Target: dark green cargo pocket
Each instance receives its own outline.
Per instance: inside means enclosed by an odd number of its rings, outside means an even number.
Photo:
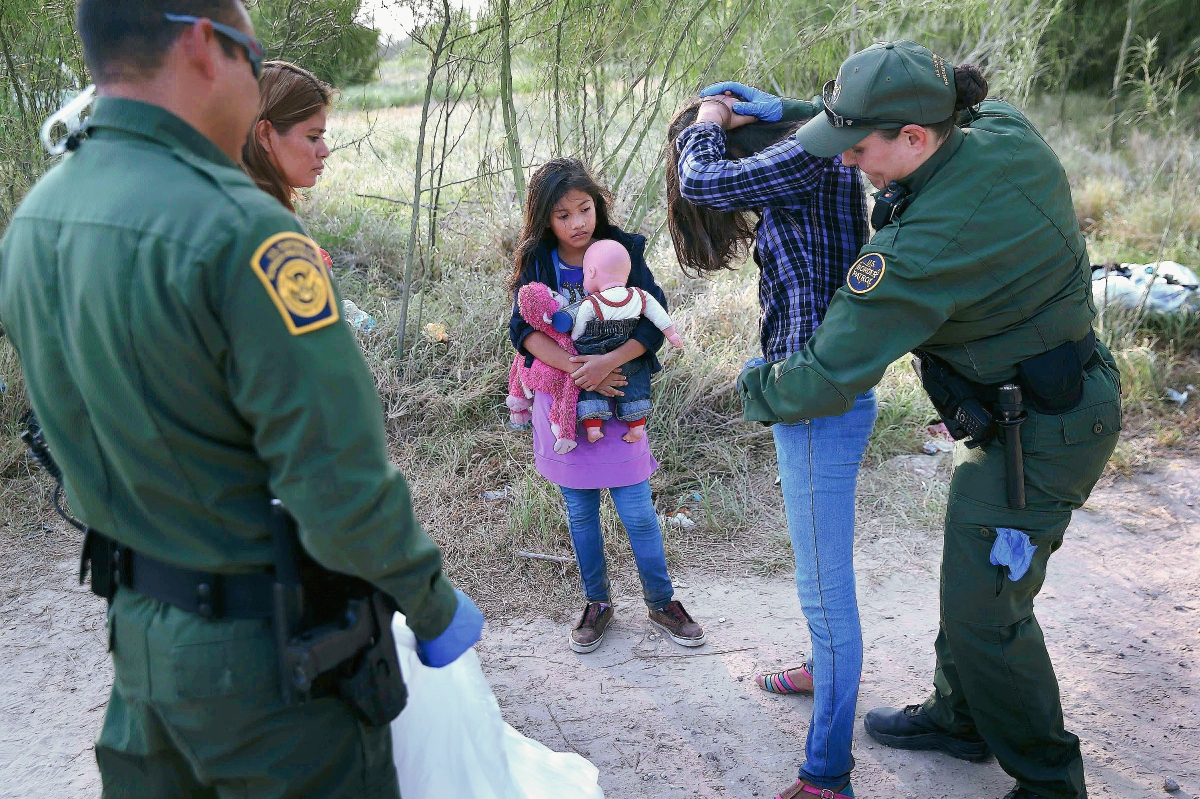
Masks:
[[[1083,408],[1059,416],[1063,443],[1072,444],[1118,433],[1121,429],[1121,411],[1119,401],[1108,401],[1094,406]]]
[[[1037,547],[1028,570],[1018,581],[1010,580],[1008,567],[991,564],[990,554],[996,539],[995,528],[961,523],[947,523],[942,568],[942,612],[946,618],[968,623],[995,626],[1010,626],[1033,614],[1033,600],[1042,587],[1050,554],[1061,544],[1061,535],[1031,537],[1031,542]]]
[[[265,637],[240,638],[174,646],[172,652],[175,695],[181,699],[196,699],[235,695],[278,693],[277,660],[273,641]]]

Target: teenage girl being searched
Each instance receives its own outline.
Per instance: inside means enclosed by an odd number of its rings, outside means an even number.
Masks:
[[[613,616],[600,522],[601,489],[608,489],[619,516],[629,536],[651,620],[680,645],[695,647],[705,643],[704,631],[673,596],[659,524],[652,501],[649,478],[658,465],[650,452],[647,435],[633,442],[622,440],[630,426],[615,415],[603,421],[603,437],[592,443],[578,435],[579,445],[565,455],[554,452],[555,437],[549,423],[550,396],[538,391],[533,404],[533,444],[536,468],[543,477],[559,486],[567,506],[569,528],[587,601],[570,637],[571,649],[582,654],[597,649]],[[627,286],[642,289],[666,308],[666,299],[644,261],[645,237],[625,233],[608,221],[609,196],[578,159],[559,158],[547,162],[534,173],[529,183],[523,227],[507,287],[513,294],[526,283],[541,282],[573,302],[583,298],[583,255],[596,239],[613,239],[629,251],[632,266]],[[663,333],[644,317],[624,344],[605,354],[571,356],[547,335],[532,328],[521,317],[514,303],[509,338],[531,366],[533,359],[569,374],[582,391],[591,391],[615,401],[624,395],[622,367],[639,358],[641,362],[628,368],[661,369],[655,354],[663,342]]]

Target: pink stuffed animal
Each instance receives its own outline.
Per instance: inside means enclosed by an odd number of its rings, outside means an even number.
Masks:
[[[541,391],[550,395],[553,401],[549,416],[552,431],[556,438],[554,449],[556,453],[564,454],[576,448],[576,412],[579,390],[568,374],[536,360],[531,367],[525,367],[525,357],[518,352],[510,369],[509,382],[509,395],[505,402],[510,411],[510,420],[515,424],[523,424],[531,419],[534,391]],[[575,355],[576,351],[569,334],[556,331],[552,325],[552,317],[560,308],[559,302],[546,284],[534,282],[522,287],[518,292],[517,303],[522,317],[535,329],[549,336],[570,355]]]

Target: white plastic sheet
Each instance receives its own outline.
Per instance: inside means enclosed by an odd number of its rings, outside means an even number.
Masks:
[[[416,653],[414,635],[405,624],[403,616],[397,614],[393,626],[400,662],[408,689],[408,706],[392,724],[394,758],[403,799],[603,799],[597,768],[579,754],[554,752],[538,742],[524,737],[501,718],[499,706],[484,675],[474,648],[445,668],[431,669],[420,663]]]
[[[1200,280],[1192,269],[1176,262],[1164,261],[1145,264],[1122,263],[1119,267],[1106,269],[1096,268],[1092,276],[1093,297],[1098,307],[1136,308],[1143,304],[1149,313],[1171,313],[1179,311],[1200,311]]]

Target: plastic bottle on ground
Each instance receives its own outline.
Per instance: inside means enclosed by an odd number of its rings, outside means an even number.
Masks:
[[[342,301],[343,312],[346,322],[354,329],[364,333],[369,332],[375,328],[377,324],[375,319],[357,306],[353,301],[347,299]]]

